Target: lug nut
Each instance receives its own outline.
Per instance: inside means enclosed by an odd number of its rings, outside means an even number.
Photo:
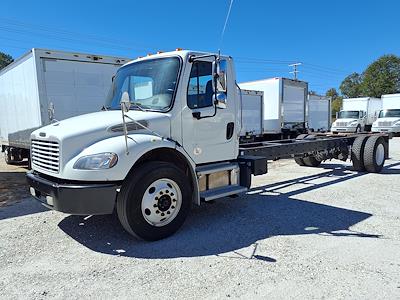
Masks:
[[[176,206],[171,206],[172,209],[176,208],[174,207]]]
[[[158,210],[157,209],[156,214],[159,214],[161,212]]]
[[[161,213],[161,216],[165,216],[165,214],[163,213]]]
[[[170,214],[170,211],[167,211],[167,214]]]

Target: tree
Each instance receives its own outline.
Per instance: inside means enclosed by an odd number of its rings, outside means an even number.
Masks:
[[[358,73],[355,72],[346,77],[342,82],[340,86],[340,88],[341,94],[347,98],[354,98],[362,96],[363,92],[363,76]]]
[[[0,70],[7,66],[8,65],[13,62],[13,58],[9,55],[2,52],[0,52]]]
[[[327,90],[326,95],[326,96],[330,97],[332,101],[331,103],[331,107],[332,115],[335,116],[338,111],[339,113],[342,103],[342,99],[344,99],[340,96],[335,88],[331,88]]]
[[[363,93],[365,96],[376,97],[380,97],[384,94],[400,93],[400,57],[393,55],[384,55],[374,62],[368,66],[364,73],[363,88]]]

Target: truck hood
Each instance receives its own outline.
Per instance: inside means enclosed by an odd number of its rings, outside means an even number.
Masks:
[[[400,118],[398,117],[386,117],[384,118],[379,118],[372,124],[378,127],[379,123],[384,123],[393,125],[395,123],[400,122]],[[387,126],[386,124],[385,126]]]
[[[87,147],[97,142],[105,139],[109,137],[113,137],[123,135],[123,130],[122,115],[120,110],[114,110],[110,111],[104,111],[82,115],[63,120],[41,128],[35,131],[31,135],[31,139],[58,142],[62,152],[62,158],[67,160],[75,156]],[[167,138],[171,137],[171,129],[170,115],[166,113],[134,111],[129,111],[126,115],[160,135]],[[127,125],[129,135],[140,133],[152,134],[150,131],[143,128],[128,118],[125,118]]]
[[[334,123],[338,122],[343,123],[341,122],[350,123],[356,121],[358,121],[358,119],[350,118],[344,118],[342,119],[337,119]]]

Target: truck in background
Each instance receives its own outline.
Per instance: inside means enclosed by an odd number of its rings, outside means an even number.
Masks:
[[[48,50],[33,48],[27,53],[0,71],[0,139],[1,149],[5,154],[6,163],[13,163],[20,162],[25,158],[29,158],[30,136],[35,129],[50,124],[53,118],[59,120],[65,119],[70,117],[100,110],[104,104],[112,82],[112,78],[120,66],[126,63],[131,59],[126,58],[70,52]]]
[[[262,113],[263,123],[263,135],[282,135],[285,137],[294,137],[301,133],[306,132],[306,104],[308,92],[308,84],[307,82],[278,77],[268,79],[239,83],[240,88],[250,90],[262,91],[264,94]]]
[[[358,98],[351,98],[343,99],[342,108],[338,114],[335,122],[333,122],[331,129],[332,133],[353,132],[370,131],[373,123],[377,119],[378,114],[382,107],[382,101],[380,98],[364,97]]]
[[[309,131],[326,132],[330,130],[332,116],[331,105],[331,99],[330,97],[312,94],[309,94],[307,104],[307,127]]]
[[[382,95],[382,109],[379,113],[378,118],[372,125],[372,132],[383,132],[396,134],[400,134],[400,93],[397,94],[392,94]]]

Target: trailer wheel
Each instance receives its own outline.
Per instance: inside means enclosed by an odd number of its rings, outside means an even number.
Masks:
[[[368,137],[366,136],[359,136],[354,140],[351,151],[351,158],[353,166],[354,171],[365,171],[364,162],[364,150]]]
[[[385,142],[383,138],[379,136],[372,136],[367,139],[364,150],[364,164],[365,168],[368,172],[375,173],[379,173],[382,169],[385,162],[385,153],[386,147]]]
[[[148,162],[133,170],[124,182],[117,200],[117,212],[120,221],[125,230],[136,237],[149,241],[163,239],[175,233],[183,224],[188,214],[191,204],[191,188],[187,177],[182,171],[172,164],[164,162]]]
[[[306,156],[308,157],[304,157],[303,159],[305,166],[312,167],[318,167],[321,163],[321,161],[316,159],[314,156]]]

